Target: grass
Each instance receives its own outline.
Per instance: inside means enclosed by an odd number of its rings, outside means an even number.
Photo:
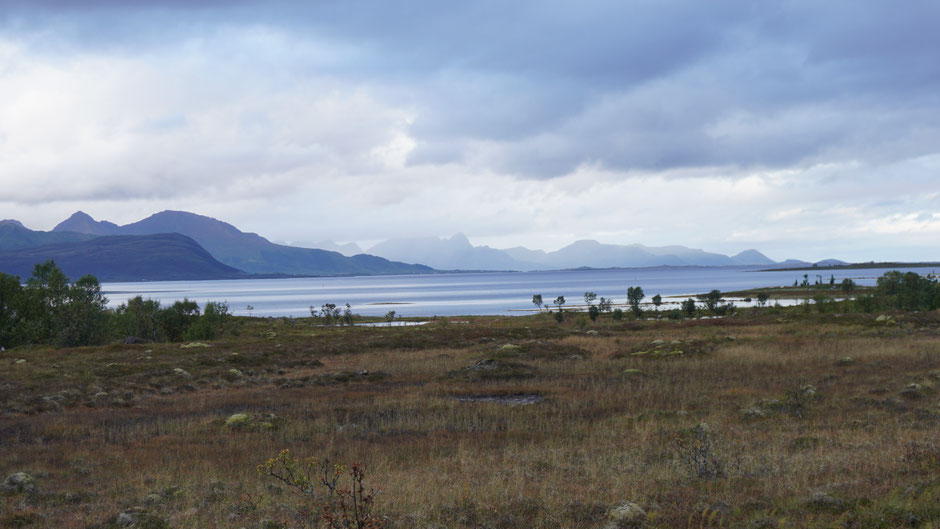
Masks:
[[[178,344],[119,345],[76,349],[22,348],[0,353],[0,479],[19,470],[32,474],[43,492],[33,495],[11,492],[0,495],[0,527],[108,527],[118,513],[138,506],[176,528],[311,527],[304,499],[258,474],[255,467],[288,448],[296,456],[327,457],[336,463],[364,463],[367,485],[380,489],[374,508],[393,528],[603,528],[611,508],[632,501],[647,511],[647,527],[940,527],[940,448],[936,436],[940,419],[940,314],[894,314],[890,321],[876,321],[876,315],[816,313],[796,309],[741,310],[728,318],[685,321],[656,320],[579,322],[574,316],[560,326],[547,314],[510,318],[461,316],[462,325],[442,319],[423,327],[323,328],[303,320],[244,318],[237,336],[187,349]],[[538,395],[536,404],[512,405],[493,400],[464,401],[465,396]],[[246,413],[257,427],[228,428],[224,421],[235,413]],[[694,354],[633,354],[684,347],[695,343]],[[482,361],[505,371],[467,370]]]

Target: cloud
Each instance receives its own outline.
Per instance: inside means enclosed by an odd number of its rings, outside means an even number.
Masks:
[[[615,2],[342,2],[142,2],[41,0],[5,3],[0,19],[0,175],[4,208],[49,226],[66,206],[115,213],[111,220],[132,221],[144,210],[193,209],[284,240],[374,240],[401,234],[447,235],[460,230],[491,244],[560,246],[575,238],[609,237],[606,242],[684,243],[730,250],[751,244],[778,244],[779,255],[818,241],[809,251],[859,253],[873,240],[914,249],[926,244],[919,233],[935,233],[940,125],[940,38],[931,25],[940,15],[937,3],[919,0],[898,6],[842,1],[766,4],[682,0]],[[55,213],[32,214],[29,206],[56,204]]]

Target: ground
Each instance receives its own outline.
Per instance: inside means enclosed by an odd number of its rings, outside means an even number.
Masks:
[[[940,449],[936,437],[940,420],[940,313],[822,314],[796,307],[741,310],[726,318],[694,320],[591,321],[573,314],[561,325],[547,314],[518,317],[441,318],[421,327],[325,328],[306,320],[242,318],[237,336],[206,343],[122,345],[72,349],[20,348],[0,353],[0,478],[26,472],[39,491],[5,488],[0,494],[0,526],[73,528],[130,526],[222,528],[317,527],[319,506],[256,469],[286,448],[296,457],[312,456],[366,467],[365,485],[378,489],[373,510],[389,527],[458,528],[744,527],[940,527]]]

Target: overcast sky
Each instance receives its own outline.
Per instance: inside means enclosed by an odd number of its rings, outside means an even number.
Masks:
[[[407,1],[238,2],[217,0],[0,0],[0,218],[17,218],[33,229],[49,229],[77,209],[123,225],[168,208],[210,215],[277,241],[355,241],[365,245],[390,237],[465,234],[476,244],[554,249],[586,237],[608,243],[677,244],[729,253],[755,247],[775,259],[940,260],[940,2],[923,0],[899,3],[851,0],[809,1]]]

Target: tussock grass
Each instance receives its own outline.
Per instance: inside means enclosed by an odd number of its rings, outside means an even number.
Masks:
[[[0,407],[0,475],[22,470],[35,475],[43,493],[0,495],[0,521],[23,526],[81,528],[103,523],[131,506],[145,507],[175,527],[262,527],[265,521],[299,528],[303,500],[257,474],[254,467],[282,451],[366,464],[368,484],[382,489],[375,506],[391,527],[592,528],[604,526],[607,510],[630,500],[649,512],[648,527],[832,527],[934,527],[940,524],[940,457],[936,437],[940,420],[940,318],[937,314],[895,315],[891,324],[877,323],[874,315],[807,314],[796,308],[701,321],[597,321],[591,335],[574,323],[557,324],[545,314],[519,318],[462,318],[471,324],[433,324],[423,327],[335,329],[309,326],[302,321],[245,319],[239,337],[210,343],[208,348],[183,348],[173,343],[59,350],[39,348],[1,352]],[[494,378],[450,375],[486,359],[532,366],[531,376]],[[656,357],[631,356],[658,340],[709,344],[700,354]],[[234,413],[277,417],[271,428],[232,430],[223,420]],[[540,395],[542,401],[528,405],[459,401],[458,395]],[[694,447],[721,466],[721,473],[697,476],[683,457]],[[687,433],[704,424],[713,435],[705,448]],[[276,380],[309,377],[316,383],[280,389]],[[55,405],[42,400],[67,392]]]

